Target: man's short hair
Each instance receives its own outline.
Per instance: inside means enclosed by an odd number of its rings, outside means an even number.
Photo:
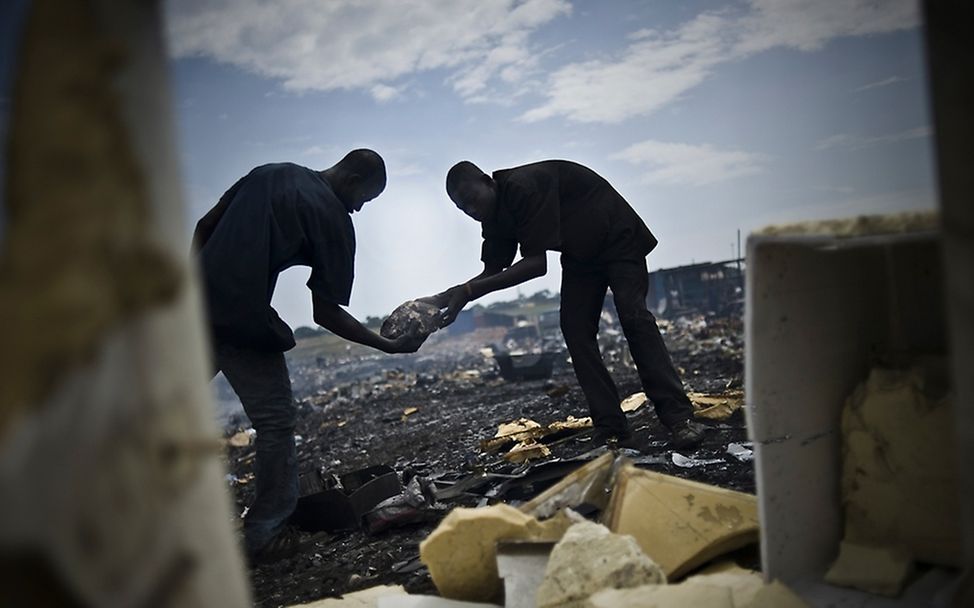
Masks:
[[[455,194],[457,190],[463,183],[479,179],[486,174],[471,162],[465,160],[457,163],[448,171],[446,179],[446,190],[451,199],[455,199]]]
[[[355,149],[345,155],[339,164],[348,172],[358,174],[368,183],[375,186],[380,193],[386,186],[386,170],[384,161],[380,155],[371,149]]]

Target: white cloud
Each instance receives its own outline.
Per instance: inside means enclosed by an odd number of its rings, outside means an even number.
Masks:
[[[610,157],[614,159],[622,160],[644,168],[643,178],[646,182],[671,185],[685,185],[700,186],[763,172],[765,164],[768,160],[768,156],[738,150],[720,149],[708,144],[696,145],[648,140],[632,145]]]
[[[380,83],[373,86],[370,90],[370,92],[375,99],[380,102],[387,102],[400,96],[401,92],[399,88],[386,85]]]
[[[830,40],[838,37],[877,34],[916,27],[918,21],[916,0],[827,0],[751,0],[747,10],[734,12],[727,10],[705,12],[671,31],[637,30],[628,36],[633,42],[616,56],[566,65],[552,73],[547,82],[546,101],[524,113],[520,119],[530,122],[561,116],[577,122],[618,123],[633,117],[648,115],[671,103],[704,81],[720,64],[739,60],[776,47],[809,51],[820,48]]]
[[[823,139],[816,144],[815,149],[819,151],[837,148],[860,149],[918,139],[928,138],[932,133],[932,129],[928,126],[922,126],[884,135],[867,137],[862,135],[846,134],[836,134]]]
[[[167,4],[169,42],[174,57],[203,56],[282,81],[285,88],[296,91],[313,90],[366,89],[380,102],[394,98],[399,92],[393,81],[413,73],[444,68],[456,71],[452,84],[463,97],[477,93],[493,78],[516,79],[519,71],[531,68],[534,54],[529,35],[537,28],[571,11],[569,0],[376,0],[367,4],[356,0],[277,0],[170,0]]]
[[[854,92],[861,92],[872,89],[884,87],[906,81],[905,78],[898,76],[893,76],[888,78],[881,80],[868,83],[855,89]]]

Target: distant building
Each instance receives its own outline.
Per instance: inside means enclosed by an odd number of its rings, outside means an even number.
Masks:
[[[646,304],[653,313],[664,318],[692,312],[712,312],[720,314],[738,309],[743,305],[744,289],[744,259],[733,259],[720,262],[706,262],[665,269],[660,269],[649,273],[649,289]]]
[[[473,309],[460,311],[454,323],[447,327],[449,335],[457,335],[470,332],[476,329],[486,327],[512,327],[516,324],[514,318],[508,315],[492,311],[486,310],[481,307],[474,307]]]

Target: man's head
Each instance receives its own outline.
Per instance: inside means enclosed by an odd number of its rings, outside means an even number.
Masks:
[[[348,153],[337,164],[330,168],[322,171],[336,195],[350,213],[360,210],[365,203],[377,197],[384,190],[386,183],[386,172],[384,162],[380,155],[370,149],[357,149]]]
[[[492,217],[496,209],[497,187],[495,182],[475,165],[468,161],[461,161],[452,167],[447,174],[446,187],[448,195],[458,208],[473,219],[481,222]]]

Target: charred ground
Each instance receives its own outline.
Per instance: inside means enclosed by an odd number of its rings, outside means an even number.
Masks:
[[[587,416],[587,408],[565,353],[557,357],[551,379],[508,383],[500,377],[495,362],[480,351],[489,344],[531,349],[541,347],[541,340],[516,343],[505,340],[506,329],[486,328],[458,336],[435,334],[418,354],[404,357],[381,356],[342,346],[338,354],[323,347],[325,338],[303,340],[288,357],[298,406],[298,452],[301,471],[340,474],[378,464],[390,465],[405,481],[414,476],[446,482],[468,478],[477,470],[502,474],[529,473],[521,482],[489,477],[467,493],[439,503],[422,514],[426,520],[370,535],[363,531],[341,533],[319,541],[295,558],[250,570],[255,600],[262,607],[290,605],[382,584],[402,584],[411,592],[436,593],[427,571],[416,561],[419,544],[451,507],[482,505],[500,498],[515,503],[517,497],[542,491],[545,482],[531,483],[531,471],[546,463],[598,456],[587,436],[565,438],[551,446],[551,457],[528,464],[509,464],[497,454],[483,454],[479,442],[494,435],[499,424],[523,417],[545,424],[572,416]],[[669,348],[689,390],[712,394],[741,388],[743,379],[742,325],[739,318],[695,316],[662,323]],[[652,470],[746,492],[754,492],[753,466],[727,453],[728,443],[748,441],[741,411],[725,421],[708,425],[712,428],[701,447],[680,454],[700,460],[720,461],[688,468],[675,465],[666,441],[666,434],[648,405],[629,415],[634,429],[648,444],[643,455],[632,454],[638,465]],[[642,390],[620,332],[610,324],[601,331],[602,352],[623,397]],[[253,446],[228,447],[228,479],[234,494],[237,521],[252,497]],[[227,435],[247,426],[245,418],[231,421]],[[546,349],[557,348],[557,339],[544,341]]]

